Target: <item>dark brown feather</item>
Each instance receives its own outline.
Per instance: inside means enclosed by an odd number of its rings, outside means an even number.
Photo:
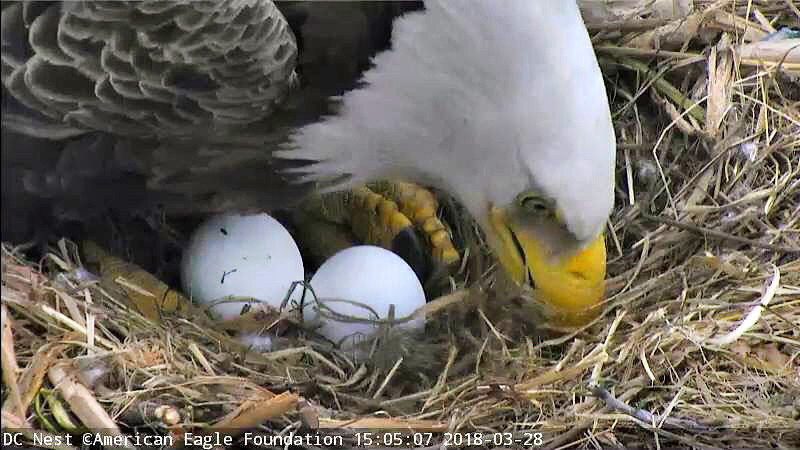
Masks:
[[[102,213],[147,214],[157,211],[180,215],[223,210],[270,210],[299,200],[310,186],[295,184],[280,172],[303,162],[272,159],[271,152],[283,145],[292,130],[336,112],[331,98],[353,88],[374,54],[388,47],[393,19],[419,3],[373,2],[287,2],[276,5],[265,0],[248,7],[233,1],[156,1],[4,2],[2,10],[3,152],[3,240],[19,237],[9,230],[29,230],[32,226],[9,223],[17,217],[58,223],[67,217],[90,221]]]

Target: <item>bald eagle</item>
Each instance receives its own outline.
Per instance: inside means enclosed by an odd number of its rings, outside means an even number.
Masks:
[[[445,0],[424,2],[273,2],[268,0],[2,2],[3,160],[3,240],[27,218],[35,220],[47,214],[88,217],[103,208],[142,209],[158,207],[172,214],[226,211],[259,211],[288,206],[310,191],[342,189],[366,181],[393,177],[420,182],[449,192],[476,218],[504,269],[520,284],[532,284],[545,302],[568,318],[584,318],[602,297],[605,272],[604,224],[613,205],[615,139],[603,80],[577,5],[573,0]]]

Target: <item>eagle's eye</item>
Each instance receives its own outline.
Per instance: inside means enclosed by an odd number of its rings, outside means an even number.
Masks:
[[[552,215],[553,210],[549,201],[536,193],[523,193],[518,196],[518,204],[528,214],[539,216],[547,216]]]

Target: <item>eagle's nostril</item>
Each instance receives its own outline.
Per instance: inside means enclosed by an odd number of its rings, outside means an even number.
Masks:
[[[588,278],[586,274],[582,272],[576,271],[569,271],[568,273],[572,276],[579,279],[584,280],[588,280]]]

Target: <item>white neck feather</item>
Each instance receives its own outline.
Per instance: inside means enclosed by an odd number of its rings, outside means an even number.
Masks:
[[[536,187],[557,201],[571,231],[579,238],[594,236],[605,221],[613,201],[613,176],[614,140],[602,78],[575,2],[567,0],[511,0],[500,2],[481,0],[429,1],[425,11],[407,15],[395,20],[391,50],[374,58],[375,67],[364,74],[365,87],[345,94],[339,114],[299,130],[293,137],[291,151],[283,152],[282,156],[314,160],[309,178],[319,180],[351,173],[353,183],[384,177],[399,177],[429,183],[455,194],[473,213],[484,212],[488,203],[505,204],[521,191]],[[555,173],[553,167],[574,168],[568,173]],[[584,194],[596,195],[587,210]]]

